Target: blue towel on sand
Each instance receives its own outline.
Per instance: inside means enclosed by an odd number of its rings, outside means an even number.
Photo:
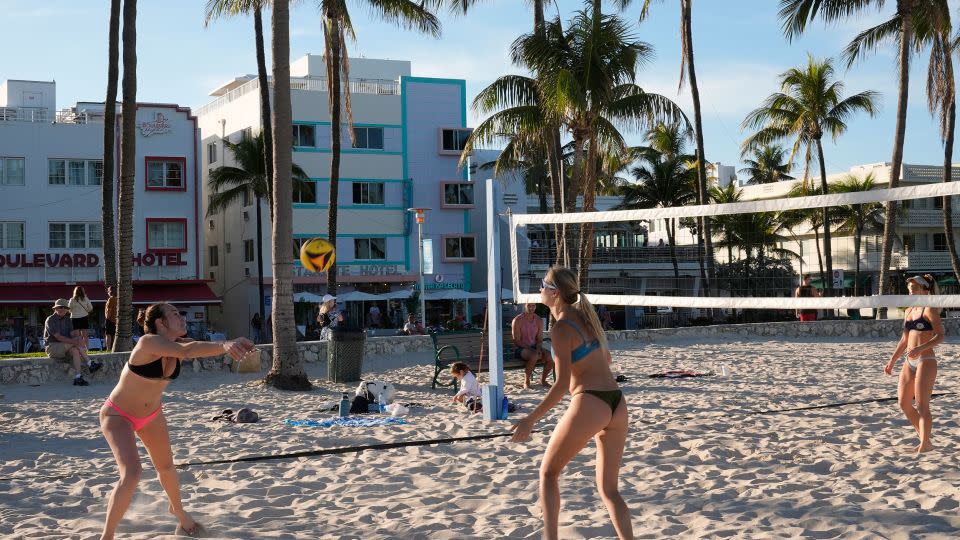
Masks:
[[[375,417],[350,416],[346,417],[335,417],[322,420],[299,420],[285,419],[284,423],[291,426],[300,427],[331,427],[335,426],[356,427],[370,427],[390,425],[401,425],[409,423],[405,420],[397,417]]]

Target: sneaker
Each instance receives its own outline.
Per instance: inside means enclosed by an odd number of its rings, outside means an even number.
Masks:
[[[88,386],[90,382],[88,382],[81,377],[79,377],[74,379],[73,384],[75,386]]]
[[[96,361],[92,361],[90,365],[88,367],[90,373],[93,374],[100,370],[103,366],[102,362]]]

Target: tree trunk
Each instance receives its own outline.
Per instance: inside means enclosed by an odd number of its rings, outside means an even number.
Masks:
[[[136,23],[137,5],[136,0],[125,0],[123,7],[123,19],[122,40],[123,44],[122,117],[120,166],[119,222],[119,246],[117,254],[119,264],[118,289],[118,309],[116,335],[113,351],[129,351],[132,347],[131,335],[132,325],[131,317],[132,307],[132,268],[134,229],[133,223],[136,159],[136,93],[137,89],[136,72],[137,67],[136,44]]]
[[[821,283],[825,286],[826,277],[825,277],[823,256],[821,251],[820,236],[818,227],[814,227],[815,239],[815,244],[820,275],[821,279]]]
[[[675,227],[674,218],[669,218],[666,229],[668,240],[668,249],[670,258],[674,272],[674,295],[680,295],[680,281],[678,260],[676,254],[676,250]]]
[[[560,133],[559,127],[553,126],[548,128],[547,137],[549,148],[549,155],[551,170],[551,186],[553,201],[554,213],[561,214],[565,212],[565,195],[563,187],[565,180],[565,173],[562,164]],[[567,259],[566,244],[567,239],[566,232],[566,223],[554,226],[556,249],[556,266],[564,265]]]
[[[854,296],[859,296],[859,287],[860,265],[860,254],[863,230],[859,228],[855,232],[854,240],[855,262],[854,292]]]
[[[104,115],[104,142],[101,195],[103,261],[104,265],[104,280],[107,286],[112,286],[116,292],[119,287],[117,277],[117,252],[114,209],[116,204],[115,195],[115,164],[114,160],[116,129],[116,104],[119,74],[119,50],[121,7],[121,0],[111,0],[108,45],[108,76]]]
[[[273,163],[273,141],[269,83],[267,76],[265,54],[265,48],[263,32],[262,13],[260,5],[256,3],[254,11],[256,57],[257,61],[263,141],[265,182],[268,189],[268,205],[271,221],[274,210],[273,197],[269,195],[272,191]],[[260,316],[265,319],[265,291],[263,269],[263,241],[261,199],[258,195],[256,203],[257,237],[258,307]]]
[[[289,0],[274,0],[272,18],[272,48],[275,113],[273,117],[273,189],[275,205],[272,232],[272,261],[273,291],[272,314],[273,348],[272,367],[265,377],[265,384],[288,390],[310,390],[312,386],[303,369],[302,362],[297,350],[292,291],[293,261],[290,252],[292,237],[292,120],[289,60]]]
[[[952,196],[943,196],[943,213],[944,233],[953,271],[956,279],[960,282],[960,261],[958,257],[952,217]],[[945,141],[943,175],[943,182],[952,182],[952,153],[954,141],[956,113],[956,99],[955,92],[951,91],[947,120],[947,127]],[[952,63],[948,54],[946,62]],[[952,66],[946,71],[952,74]]]
[[[595,135],[590,137],[588,144],[588,150],[583,174],[584,181],[583,192],[583,212],[592,212],[596,210],[595,203],[597,176],[597,157],[598,149]],[[591,263],[594,245],[593,236],[594,226],[592,222],[583,222],[581,226],[578,272],[578,281],[581,291],[589,292],[589,268]]]
[[[684,49],[683,54],[687,69],[694,112],[694,126],[696,134],[697,154],[698,204],[704,205],[709,203],[705,168],[706,164],[699,90],[694,61],[694,52],[692,40],[691,6],[692,0],[681,0],[682,29]],[[699,217],[699,229],[704,241],[703,246],[707,252],[703,254],[698,242],[698,256],[700,260],[702,277],[704,278],[704,292],[706,296],[710,296],[711,283],[715,276],[715,261],[712,237],[712,226],[710,217]],[[704,256],[706,260],[706,270],[704,275],[703,264]]]
[[[327,13],[329,31],[328,42],[330,46],[327,52],[328,93],[331,118],[331,154],[328,205],[328,241],[336,247],[337,230],[338,196],[341,152],[341,60],[341,53],[342,49],[339,14],[335,13]],[[336,262],[327,270],[327,293],[336,296],[337,290]]]
[[[833,296],[832,280],[833,272],[832,252],[831,229],[829,218],[829,209],[825,205],[822,209],[822,217],[824,229],[824,255],[826,266],[826,278],[820,278],[828,280],[823,283],[825,293],[824,296]],[[821,141],[818,137],[816,141],[821,180],[821,188],[823,196],[829,194],[829,189],[826,176],[825,165]]]
[[[907,113],[909,83],[910,55],[913,38],[912,16],[913,0],[897,0],[898,12],[901,17],[901,29],[898,66],[899,79],[898,84],[898,98],[895,135],[888,188],[894,188],[898,186],[901,172]],[[879,287],[879,294],[885,294],[890,293],[889,273],[896,222],[895,210],[897,201],[886,201],[885,206],[885,219],[880,266]]]

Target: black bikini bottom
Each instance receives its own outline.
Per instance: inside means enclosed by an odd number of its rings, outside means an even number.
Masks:
[[[584,390],[580,393],[590,394],[600,399],[609,405],[612,412],[615,412],[623,397],[622,391],[618,389],[619,390]]]

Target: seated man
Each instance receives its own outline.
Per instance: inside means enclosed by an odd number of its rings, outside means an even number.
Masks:
[[[553,368],[553,363],[549,353],[543,348],[543,321],[535,312],[537,304],[528,302],[525,306],[525,311],[514,318],[512,322],[512,337],[515,348],[514,357],[525,361],[525,377],[524,388],[529,388],[531,375],[537,363],[543,361],[544,367],[540,383],[548,387],[547,376]]]
[[[90,383],[83,379],[81,369],[82,361],[86,362],[91,373],[95,372],[103,366],[98,362],[94,363],[90,361],[79,332],[73,329],[70,315],[69,304],[66,299],[58,299],[53,306],[54,314],[47,318],[44,325],[44,339],[46,343],[45,350],[50,358],[71,362],[74,373],[73,385],[86,386]]]
[[[402,332],[406,335],[419,335],[424,333],[423,325],[418,321],[416,319],[414,314],[410,313],[407,317],[407,321],[402,328]]]

